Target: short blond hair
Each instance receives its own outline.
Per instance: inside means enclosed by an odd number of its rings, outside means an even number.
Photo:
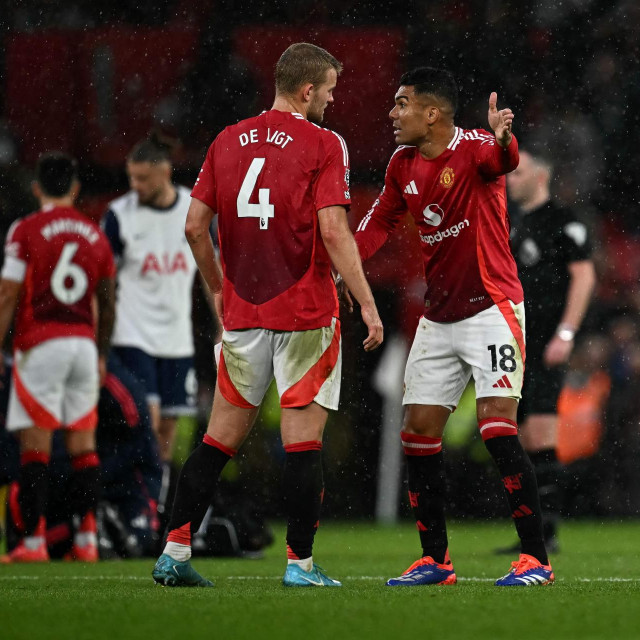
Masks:
[[[275,73],[276,94],[292,95],[304,84],[318,85],[325,82],[327,71],[333,67],[338,75],[342,70],[342,65],[338,60],[325,50],[315,45],[303,42],[293,44],[285,50],[276,64]]]

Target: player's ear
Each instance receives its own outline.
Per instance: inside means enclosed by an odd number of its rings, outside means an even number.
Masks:
[[[81,185],[80,181],[76,179],[74,179],[71,185],[69,193],[73,200],[74,201],[76,200],[80,191]]]
[[[33,180],[31,184],[31,189],[33,194],[36,199],[37,200],[41,200],[40,199],[43,195],[43,193],[40,185],[37,181]]]
[[[303,102],[306,103],[311,101],[314,88],[314,84],[308,83],[301,87],[301,93]]]
[[[440,109],[436,106],[428,106],[426,114],[427,116],[427,123],[431,125],[435,123],[440,117]]]

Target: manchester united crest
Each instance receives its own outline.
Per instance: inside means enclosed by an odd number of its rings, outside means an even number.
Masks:
[[[449,167],[446,167],[442,170],[439,181],[442,186],[446,189],[450,188],[454,185],[455,175],[453,169]]]

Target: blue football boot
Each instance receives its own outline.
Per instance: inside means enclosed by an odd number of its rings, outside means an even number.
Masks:
[[[162,554],[157,561],[155,566],[152,572],[152,576],[155,582],[163,586],[176,587],[213,587],[214,583],[204,578],[193,569],[189,561],[178,561],[166,554]]]
[[[401,576],[388,580],[385,586],[414,586],[437,585],[451,585],[457,583],[457,578],[447,554],[445,559],[445,563],[436,563],[434,559],[430,556],[426,556],[413,563]]]
[[[526,554],[520,554],[518,561],[512,562],[510,571],[504,576],[495,582],[495,586],[541,586],[553,584],[555,578],[551,565],[543,565],[533,556]]]
[[[339,581],[332,579],[324,574],[319,566],[314,563],[311,571],[304,571],[298,564],[288,564],[282,581],[284,586],[289,587],[310,587],[314,586],[323,587],[340,587],[343,585]]]

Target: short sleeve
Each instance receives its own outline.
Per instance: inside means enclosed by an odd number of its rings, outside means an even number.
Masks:
[[[22,220],[18,220],[11,225],[6,238],[4,250],[4,262],[1,274],[1,277],[9,280],[20,282],[24,280],[28,255],[27,234]]]
[[[112,209],[109,209],[104,216],[102,222],[102,228],[111,247],[112,253],[118,258],[122,256],[124,249],[124,245],[120,233],[120,228],[118,218]]]
[[[191,196],[203,202],[214,211],[216,210],[216,195],[214,169],[215,152],[217,137],[209,148],[197,179],[191,193]]]
[[[24,261],[28,260],[28,249],[27,236],[23,220],[20,219],[15,221],[10,227],[5,240],[4,255]]]
[[[320,168],[314,183],[314,202],[316,211],[329,206],[343,206],[347,207],[351,204],[349,185],[349,157],[347,147],[343,138],[336,133],[326,129],[322,137],[319,150],[320,154],[319,163]]]
[[[560,249],[567,263],[588,260],[591,258],[591,244],[587,225],[570,215],[563,223],[560,230]]]

